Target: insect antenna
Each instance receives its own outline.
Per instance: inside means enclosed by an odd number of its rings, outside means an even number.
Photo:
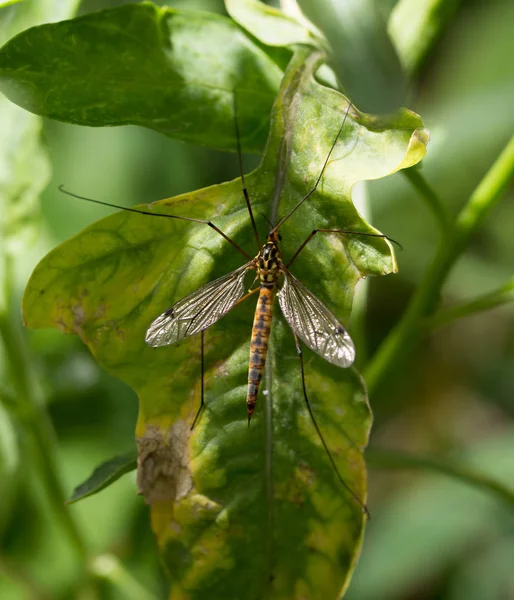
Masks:
[[[279,220],[277,224],[272,229],[270,233],[275,233],[287,219],[289,219],[304,202],[317,190],[327,166],[333,151],[342,132],[352,104],[349,100],[342,123],[334,140],[317,179],[312,189],[294,206],[292,210]],[[384,234],[378,234],[367,232],[360,232],[351,230],[335,229],[314,229],[301,245],[286,265],[286,268],[290,266],[304,247],[312,238],[317,232],[328,233],[337,233],[373,237],[386,239],[403,250],[403,246],[397,241]]]
[[[234,122],[236,141],[240,174],[242,185],[242,190],[248,210],[257,243],[259,249],[261,248],[261,244],[255,220],[252,209],[250,200],[247,189],[244,175],[240,139],[240,134],[237,115],[237,99],[236,92],[234,89],[233,98],[234,118]]]
[[[326,443],[315,418],[308,398],[305,380],[305,373],[303,357],[303,353],[296,333],[293,331],[298,355],[300,359],[302,384],[304,398],[310,418],[326,453],[339,481],[350,495],[354,498],[361,507],[369,520],[371,516],[366,505],[361,499],[344,480]]]
[[[262,215],[269,225],[271,230],[272,228],[273,230],[273,225],[271,221],[267,216],[268,215],[263,214]]]
[[[386,239],[396,245],[403,250],[403,246],[398,242],[384,234],[377,234],[366,232],[360,232],[348,230],[338,229],[314,229],[307,237],[304,241],[296,251],[288,262],[285,266],[288,269],[303,249],[312,238],[318,233],[335,233],[357,235]]]
[[[58,188],[60,192],[75,198],[78,199],[96,204],[134,213],[156,217],[161,217],[182,220],[196,223],[205,224],[215,231],[220,235],[242,254],[248,259],[253,258],[245,251],[233,240],[229,237],[221,230],[210,221],[188,217],[159,213],[132,208],[114,204],[82,196],[69,191],[64,188],[63,184],[60,184]]]
[[[341,125],[329,151],[319,175],[313,187],[297,204],[292,210],[279,220],[273,229],[271,233],[275,233],[285,221],[289,219],[296,211],[316,190],[322,178],[336,144],[346,122],[352,102],[348,102],[347,108]]]

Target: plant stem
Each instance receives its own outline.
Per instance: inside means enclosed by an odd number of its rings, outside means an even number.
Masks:
[[[514,489],[507,487],[500,482],[480,472],[460,465],[448,460],[432,458],[400,452],[390,451],[375,449],[368,449],[366,452],[366,458],[370,466],[379,468],[412,469],[432,470],[460,480],[475,487],[479,487],[495,495],[512,506],[514,506]]]
[[[424,278],[414,294],[401,320],[381,345],[366,369],[364,375],[370,396],[378,389],[404,356],[408,354],[421,336],[422,330],[420,323],[422,319],[431,313],[438,302],[442,287],[452,267],[467,245],[472,234],[481,225],[514,174],[514,135],[493,165],[479,184],[458,216],[449,234],[442,238],[435,256]]]
[[[507,284],[496,290],[473,300],[441,311],[425,320],[422,325],[425,331],[446,325],[458,319],[476,314],[491,309],[509,302],[514,301],[514,277]]]
[[[444,205],[441,201],[439,197],[429,185],[417,167],[412,167],[402,171],[403,174],[416,189],[427,203],[430,209],[435,216],[443,233],[447,233],[449,229],[450,223],[449,215]]]
[[[4,289],[0,290],[5,301],[1,303],[0,318],[0,338],[3,342],[11,380],[16,393],[16,405],[10,408],[23,423],[30,434],[34,449],[32,454],[37,464],[52,508],[58,521],[62,524],[78,554],[84,563],[87,556],[87,550],[77,525],[65,505],[65,495],[57,475],[58,471],[54,454],[55,438],[52,426],[44,409],[40,391],[34,380],[31,365],[23,335],[19,329],[17,320],[11,318],[8,306],[11,267],[11,260],[7,252],[4,257],[5,280]]]
[[[106,554],[95,557],[91,563],[90,569],[91,573],[98,577],[102,578],[109,582],[121,592],[123,597],[128,600],[156,600],[156,597],[142,586],[124,567],[117,557],[111,554]]]

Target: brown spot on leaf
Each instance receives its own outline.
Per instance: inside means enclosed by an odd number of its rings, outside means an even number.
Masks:
[[[73,325],[72,329],[77,335],[81,336],[82,331],[85,318],[85,311],[83,306],[81,303],[77,303],[71,306],[71,311],[73,315]]]
[[[189,467],[190,462],[188,441],[191,434],[190,429],[185,421],[179,419],[167,430],[163,430],[154,425],[149,425],[146,429],[144,435],[137,440],[139,452],[137,481],[138,485],[138,493],[143,495],[147,504],[151,505],[158,502],[169,500],[176,501],[190,493],[193,487],[193,481]]]
[[[93,316],[94,319],[99,320],[105,317],[109,309],[109,305],[105,303],[100,303],[97,307]]]

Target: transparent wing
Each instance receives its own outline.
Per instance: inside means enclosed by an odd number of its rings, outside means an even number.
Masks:
[[[355,356],[355,347],[348,333],[323,303],[316,297],[299,281],[290,272],[284,271],[284,284],[278,294],[279,303],[283,314],[292,329],[307,346],[331,363],[341,367],[348,367],[353,363]]]
[[[145,340],[148,345],[154,347],[173,344],[197,333],[207,328],[217,321],[230,310],[245,293],[244,279],[247,272],[253,267],[254,263],[251,261],[238,269],[207,284],[179,301],[153,321],[147,331]]]

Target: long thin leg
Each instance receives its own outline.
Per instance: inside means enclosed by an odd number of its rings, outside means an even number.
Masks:
[[[289,261],[286,265],[286,268],[291,267],[290,266],[310,240],[318,233],[337,233],[346,234],[357,235],[380,238],[386,239],[391,242],[397,244],[400,248],[403,246],[396,241],[383,234],[376,234],[364,232],[358,232],[349,230],[339,229],[314,229],[307,237],[297,250]]]
[[[241,303],[249,297],[256,293],[260,291],[260,287],[252,290],[251,290],[241,298],[234,304],[234,307]]]
[[[344,127],[352,103],[349,101],[342,123],[334,140],[318,177],[313,187],[298,203],[290,212],[280,219],[273,229],[271,233],[275,233],[288,218],[312,195],[316,190],[322,178],[329,161],[331,155],[335,147],[339,137]]]
[[[200,405],[192,424],[190,430],[194,430],[193,429],[203,409],[205,404],[204,391],[204,376],[205,372],[204,361],[204,330],[200,331],[201,341],[201,400]],[[235,306],[245,300],[252,295],[258,292],[260,288],[255,289],[250,291],[237,301],[234,305]]]
[[[210,221],[188,217],[157,213],[126,207],[78,195],[67,190],[60,184],[59,189],[61,192],[78,199],[105,206],[139,214],[145,215],[183,220],[207,225],[220,235],[242,254],[250,260],[252,257],[222,231]]]
[[[200,405],[197,412],[190,429],[192,431],[203,409],[205,404],[204,397],[204,376],[205,372],[204,367],[204,332],[202,329],[201,334],[201,400]]]
[[[234,108],[234,120],[236,140],[240,174],[242,183],[242,189],[243,193],[249,213],[257,244],[259,249],[261,248],[261,244],[249,197],[245,181],[243,169],[239,127],[237,117],[237,102],[236,91],[234,90],[233,98]]]
[[[367,507],[354,491],[347,484],[342,477],[331,453],[322,435],[313,413],[308,397],[305,380],[305,374],[302,350],[296,333],[293,331],[298,355],[300,360],[302,383],[304,398],[311,420],[328,457],[340,482],[348,492],[358,503],[362,508],[368,519],[371,517]]]

